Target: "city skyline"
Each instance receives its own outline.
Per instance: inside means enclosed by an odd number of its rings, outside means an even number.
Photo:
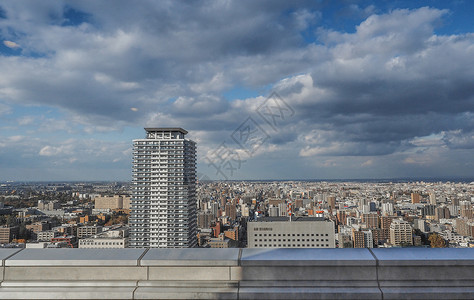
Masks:
[[[113,7],[102,2],[50,2],[15,1],[0,4],[0,122],[0,181],[62,181],[131,180],[132,139],[142,135],[143,127],[181,127],[189,130],[189,138],[197,142],[198,178],[246,180],[401,178],[472,178],[474,138],[473,86],[474,32],[470,16],[474,9],[473,2],[418,1],[377,2],[373,1],[307,2],[204,2],[188,3],[143,1],[140,6],[116,1]]]

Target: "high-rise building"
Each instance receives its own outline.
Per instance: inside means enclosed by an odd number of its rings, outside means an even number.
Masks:
[[[405,221],[397,219],[394,219],[390,225],[390,243],[393,245],[397,245],[397,246],[405,244],[406,245],[411,245],[413,244],[412,239],[412,229],[409,223]]]
[[[362,214],[362,222],[366,223],[367,228],[379,228],[379,219],[377,214],[375,213],[368,213],[366,214]]]
[[[225,213],[227,217],[231,220],[236,220],[236,206],[234,204],[228,203],[225,206]]]
[[[181,128],[146,128],[146,138],[133,140],[133,160],[131,213],[129,222],[130,226],[130,247],[135,248],[155,247],[160,248],[178,248],[195,247],[197,243],[197,219],[196,212],[197,208],[196,191],[196,145],[194,141],[185,138],[187,131]]]
[[[435,193],[432,190],[429,194],[430,204],[435,205],[437,204],[436,197]]]
[[[387,202],[382,204],[382,212],[384,216],[390,216],[394,214],[394,210],[393,203]]]
[[[334,211],[335,211],[336,201],[336,197],[334,196],[329,196],[328,198],[327,196],[327,201],[330,208]]]
[[[373,238],[372,232],[370,230],[360,231],[353,229],[352,234],[353,238],[354,248],[372,248],[374,247]]]

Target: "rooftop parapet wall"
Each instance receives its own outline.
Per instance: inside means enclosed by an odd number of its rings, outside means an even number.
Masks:
[[[422,249],[418,248],[382,249],[287,249],[22,249],[0,249],[0,299],[207,299],[442,299],[474,299],[474,249]]]

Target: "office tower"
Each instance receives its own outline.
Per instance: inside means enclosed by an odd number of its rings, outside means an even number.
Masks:
[[[411,193],[411,198],[412,204],[419,203],[420,203],[420,195],[417,193]]]
[[[393,245],[412,245],[412,228],[408,222],[398,219],[394,219],[390,225],[390,243]]]
[[[132,203],[130,219],[130,247],[135,248],[155,247],[162,248],[176,248],[195,247],[197,243],[197,221],[196,212],[197,208],[196,191],[196,146],[194,141],[185,138],[187,131],[181,128],[146,128],[146,138],[134,140],[133,145]]]

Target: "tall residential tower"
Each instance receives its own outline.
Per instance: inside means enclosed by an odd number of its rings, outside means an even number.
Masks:
[[[194,141],[185,138],[187,131],[181,128],[146,128],[146,138],[133,140],[133,165],[131,211],[129,223],[130,227],[130,248],[144,248],[148,247],[161,248],[178,248],[195,247],[197,243],[197,219],[196,212],[197,208],[196,193],[196,145]]]

